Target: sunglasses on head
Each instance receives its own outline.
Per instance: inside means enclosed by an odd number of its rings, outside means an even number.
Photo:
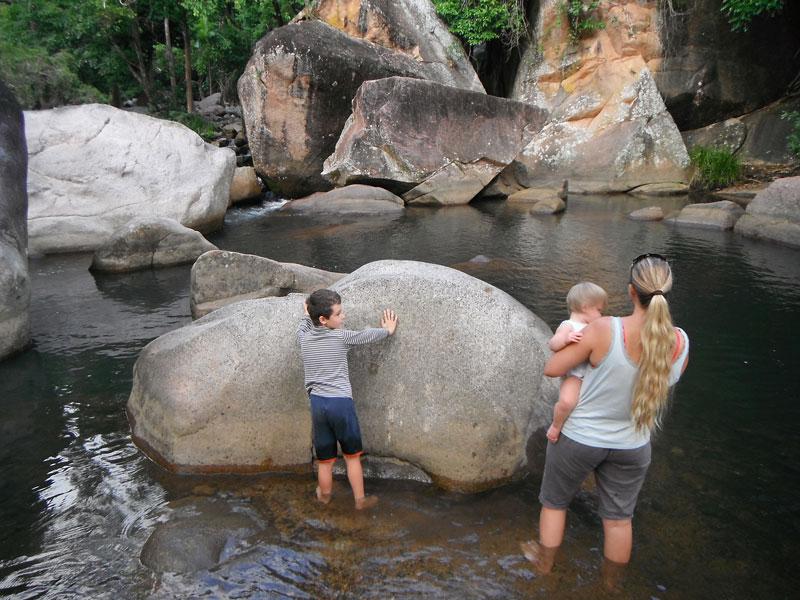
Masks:
[[[631,263],[631,268],[643,260],[650,258],[654,258],[659,259],[665,262],[668,262],[666,257],[660,254],[656,253],[646,253],[640,255],[633,259]]]

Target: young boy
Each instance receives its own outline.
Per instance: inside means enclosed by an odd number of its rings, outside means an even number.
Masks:
[[[297,333],[304,365],[305,386],[310,398],[313,432],[313,443],[318,463],[318,485],[316,489],[317,501],[327,505],[331,499],[333,480],[333,466],[337,457],[337,441],[345,458],[347,476],[354,495],[356,510],[362,510],[375,506],[378,501],[377,496],[365,496],[361,458],[363,452],[360,428],[353,401],[349,376],[347,353],[353,346],[375,342],[393,334],[398,322],[396,314],[389,309],[383,310],[380,328],[369,328],[359,331],[343,329],[345,316],[339,294],[331,290],[321,289],[312,293],[305,303],[306,315],[300,322]]]
[[[549,346],[552,351],[557,352],[569,344],[580,341],[582,337],[581,330],[594,320],[601,316],[607,305],[607,293],[599,286],[590,282],[581,282],[570,289],[566,297],[570,318],[562,322],[549,342]],[[567,419],[576,406],[578,401],[583,378],[588,368],[588,362],[580,365],[571,370],[561,383],[558,400],[554,408],[553,420],[545,435],[552,444],[557,442],[562,428]]]

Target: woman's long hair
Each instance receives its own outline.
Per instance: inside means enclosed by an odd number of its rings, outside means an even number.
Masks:
[[[641,341],[642,349],[637,378],[633,392],[632,415],[637,430],[652,429],[660,427],[662,416],[668,400],[668,382],[676,340],[668,303],[664,295],[671,289],[673,280],[669,264],[663,258],[650,256],[642,259],[632,264],[630,281],[634,288],[641,304],[646,310],[645,322],[641,331]]]

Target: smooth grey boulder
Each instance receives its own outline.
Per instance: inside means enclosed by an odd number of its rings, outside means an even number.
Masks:
[[[557,197],[551,197],[542,199],[535,202],[529,212],[533,215],[549,215],[561,213],[566,209],[566,205],[564,201]]]
[[[188,497],[168,504],[170,510],[167,520],[159,522],[143,546],[140,556],[142,564],[156,572],[188,573],[212,568],[235,555],[237,546],[243,551],[242,541],[263,529],[256,516],[238,506],[236,511],[228,503],[219,499],[198,497]]]
[[[740,217],[744,214],[744,210],[737,204],[731,201],[722,200],[716,202],[693,204],[685,206],[675,218],[674,222],[680,225],[684,225],[726,230],[732,229]]]
[[[742,146],[748,134],[747,127],[740,118],[731,118],[724,121],[712,124],[702,128],[681,132],[688,151],[696,146],[728,150],[732,155],[736,153]]]
[[[122,272],[176,265],[194,262],[202,253],[217,249],[215,245],[207,241],[199,232],[185,227],[172,218],[134,218],[114,232],[109,240],[94,252],[90,269],[96,271]]]
[[[282,211],[297,213],[371,214],[402,213],[405,205],[402,199],[391,192],[382,188],[358,184],[354,184],[326,192],[319,192],[306,197],[289,202],[282,207]]]
[[[658,206],[652,206],[648,207],[642,208],[628,214],[628,218],[637,221],[656,221],[664,219],[664,212],[662,208]]]
[[[541,375],[551,331],[544,322],[504,292],[484,282],[447,267],[410,261],[380,261],[368,264],[330,286],[341,293],[351,329],[376,325],[382,308],[393,307],[402,320],[395,335],[372,345],[354,349],[350,354],[351,378],[366,451],[371,454],[401,460],[423,469],[439,485],[450,490],[477,491],[508,482],[526,464],[526,444],[532,433],[549,423],[551,407],[557,393],[557,382]],[[192,324],[162,336],[146,346],[134,367],[133,387],[127,408],[135,440],[148,454],[175,471],[252,471],[306,469],[310,459],[310,420],[295,332],[303,311],[301,294],[249,301],[227,306]]]
[[[541,127],[547,116],[545,111],[525,104],[470,91],[444,86],[433,82],[400,77],[392,77],[363,83],[353,101],[353,111],[336,145],[335,151],[324,163],[323,175],[339,186],[357,182],[374,183],[401,193],[407,204],[447,205],[468,203],[509,163]]]
[[[193,131],[181,124],[121,110],[106,105],[90,104],[26,112],[29,170],[28,188],[29,200],[28,224],[30,250],[41,253],[92,251],[106,242],[114,231],[134,217],[147,216],[172,218],[188,227],[206,233],[221,227],[229,201],[229,190],[235,164],[235,155],[231,149],[216,147],[206,143]]]
[[[753,200],[749,203],[745,215],[735,224],[735,232],[748,237],[775,242],[792,247],[800,247],[800,177],[791,177],[775,180],[765,189],[760,191]]]
[[[24,348],[30,342],[30,320],[29,316],[30,294],[27,254],[27,223],[26,218],[28,203],[26,189],[27,167],[27,155],[25,135],[25,124],[23,114],[14,96],[0,79],[0,360]]]
[[[292,263],[282,263],[258,256],[218,250],[212,250],[199,257],[192,267],[190,282],[190,308],[193,318],[199,318],[225,305],[240,301],[275,296],[283,296],[295,292],[309,293],[317,289],[328,287],[345,275]]]
[[[398,75],[439,80],[440,70],[405,54],[353,37],[319,20],[308,20],[278,28],[270,32],[257,43],[238,83],[238,89],[255,169],[275,193],[293,198],[331,189],[331,183],[321,176],[323,162],[332,152],[351,111],[351,102],[359,86],[365,81]]]
[[[429,0],[319,0],[314,4],[313,17],[321,20],[355,38],[360,38],[370,42],[405,54],[426,65],[427,69],[437,74],[430,78],[446,85],[480,92],[484,89],[462,45],[437,14],[433,3]]]

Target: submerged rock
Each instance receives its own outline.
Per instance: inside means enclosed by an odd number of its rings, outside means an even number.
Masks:
[[[715,202],[686,205],[675,218],[674,222],[680,225],[684,225],[726,230],[732,229],[744,212],[738,204],[725,200]]]
[[[317,289],[328,287],[345,275],[291,263],[281,263],[263,257],[226,251],[213,250],[200,256],[192,267],[190,287],[190,307],[193,318],[199,318],[225,305],[240,301],[275,296],[284,296],[293,292],[309,293]]]
[[[105,105],[92,104],[26,112],[28,148],[30,162],[28,188],[30,205],[28,214],[29,246],[31,250],[44,253],[94,250],[107,241],[113,232],[133,218],[145,215],[171,218],[188,227],[205,233],[221,227],[229,202],[229,190],[235,164],[235,155],[231,149],[221,149],[206,143],[193,131],[180,124],[120,110]]]
[[[0,360],[24,348],[30,342],[30,320],[29,316],[30,294],[27,255],[27,226],[26,217],[28,202],[26,191],[27,158],[24,117],[16,99],[0,79]]]
[[[664,212],[662,208],[658,206],[649,206],[629,213],[628,217],[633,220],[638,221],[656,221],[664,219]]]
[[[735,226],[735,232],[748,237],[776,242],[792,247],[800,247],[800,177],[791,177],[776,180],[765,189],[759,192],[753,200],[748,204],[746,212]]]
[[[384,188],[355,184],[325,192],[319,192],[306,197],[289,202],[281,208],[282,211],[300,213],[369,214],[402,213],[404,208],[404,203],[402,199]]]
[[[256,517],[243,511],[240,506],[237,510],[221,499],[191,497],[169,503],[170,512],[167,521],[158,523],[143,546],[140,557],[143,564],[155,572],[168,572],[187,573],[213,568],[236,554],[236,550],[242,541],[263,528]]]
[[[193,262],[203,253],[216,249],[215,245],[209,242],[198,232],[183,226],[172,218],[135,218],[112,234],[107,243],[95,251],[90,269],[98,271],[124,272],[142,269],[163,267]]]
[[[351,376],[366,452],[417,465],[443,488],[465,491],[487,489],[510,480],[526,464],[526,443],[532,433],[547,423],[558,384],[542,376],[550,331],[544,322],[510,296],[487,283],[446,267],[409,261],[380,261],[366,265],[331,286],[342,294],[350,329],[376,325],[381,309],[392,306],[402,319],[396,335],[379,343],[354,349],[350,355]],[[251,471],[307,469],[310,458],[310,419],[295,331],[303,311],[301,295],[236,303],[153,341],[142,352],[134,368],[134,381],[127,411],[137,443],[154,459],[176,471]]]

